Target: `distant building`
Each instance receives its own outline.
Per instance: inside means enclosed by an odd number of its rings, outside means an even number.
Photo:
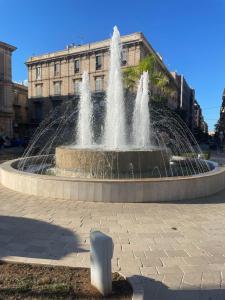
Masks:
[[[0,41],[0,135],[5,135],[9,137],[13,137],[13,117],[14,113],[13,108],[13,92],[12,73],[11,60],[12,52],[16,50],[16,47],[10,45]]]
[[[28,82],[29,80],[28,91],[29,103],[31,111],[31,123],[35,126],[46,117],[47,113],[53,108],[57,107],[64,101],[70,99],[76,101],[79,93],[79,88],[82,74],[85,70],[89,72],[90,82],[93,98],[100,102],[103,98],[107,84],[109,64],[109,53],[110,39],[83,45],[70,45],[64,50],[38,56],[30,57],[26,62],[28,69]],[[161,57],[155,52],[142,33],[135,33],[121,37],[122,47],[122,69],[131,66],[135,66],[139,64],[140,60],[149,54],[153,54],[156,58],[157,70],[166,75],[169,81],[170,88],[174,92],[168,99],[168,106],[173,109],[176,109],[178,105],[178,99],[179,89],[176,81],[164,64]]]
[[[217,131],[223,133],[225,137],[225,88],[222,95],[222,102],[220,110],[220,116],[217,126]]]
[[[202,109],[196,99],[194,102],[194,108],[193,106],[194,111],[193,126],[193,128],[194,132],[199,131],[201,131],[203,133],[208,134],[208,126],[204,119],[202,112]]]
[[[194,106],[194,120],[193,118],[194,124],[194,128],[200,128],[201,126],[201,121],[202,111],[200,106],[196,100],[195,99]]]
[[[12,82],[12,67],[11,58],[12,54],[17,48],[13,46],[2,42],[0,42],[0,136],[4,136],[13,137],[15,134],[19,136],[23,136],[24,132],[25,122],[27,125],[28,116],[27,105],[28,93],[28,89],[26,86]]]
[[[209,133],[208,130],[208,124],[204,121],[204,117],[202,121],[201,128],[203,133],[208,134]]]
[[[29,122],[28,115],[29,117],[28,108],[28,87],[24,85],[16,83],[13,83],[13,96],[14,94],[13,103],[13,109],[14,113],[13,122],[13,128],[14,136],[22,137],[29,136],[29,125],[28,127]]]
[[[193,113],[194,113],[193,109],[195,98],[195,90],[189,87],[189,86],[183,75],[180,75],[175,72],[171,72],[171,73],[177,82],[177,83],[179,87],[179,107],[181,114],[182,117],[185,122],[190,129],[193,129]]]

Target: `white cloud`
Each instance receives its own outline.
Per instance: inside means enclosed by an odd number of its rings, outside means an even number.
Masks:
[[[28,86],[28,80],[26,79],[24,80],[18,81],[14,81],[14,83],[20,84],[26,86]]]

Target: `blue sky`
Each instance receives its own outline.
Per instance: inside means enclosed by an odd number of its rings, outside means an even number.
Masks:
[[[18,48],[13,57],[13,80],[18,81],[27,79],[27,71],[24,63],[29,56],[62,49],[69,43],[84,43],[109,38],[114,25],[118,25],[122,35],[137,31],[142,31],[157,52],[161,54],[167,67],[171,70],[175,70],[184,75],[190,86],[196,89],[196,97],[203,109],[203,113],[211,130],[219,117],[219,111],[223,89],[225,88],[225,0],[144,0],[140,1],[116,0],[111,1],[105,0],[25,0],[0,0],[0,9],[1,13],[0,24],[0,40],[13,44]]]

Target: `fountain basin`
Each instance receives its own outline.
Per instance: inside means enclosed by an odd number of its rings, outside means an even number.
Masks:
[[[169,157],[166,150],[155,149],[147,150],[118,150],[86,149],[82,149],[65,146],[56,147],[56,167],[59,173],[61,169],[64,175],[73,173],[74,176],[77,172],[78,177],[109,178],[117,178],[126,177],[132,174],[136,177],[145,173],[151,173],[156,168],[163,170],[169,166]]]
[[[112,179],[82,179],[67,177],[50,176],[31,173],[17,170],[17,166],[21,159],[6,162],[0,165],[0,181],[2,185],[15,191],[30,195],[51,198],[58,198],[75,201],[113,202],[134,202],[136,203],[147,202],[184,201],[209,196],[221,191],[225,188],[225,167],[218,167],[215,163],[208,162],[214,165],[214,169],[208,172],[191,176],[152,178],[118,180]],[[26,158],[28,164],[33,162],[33,157]]]

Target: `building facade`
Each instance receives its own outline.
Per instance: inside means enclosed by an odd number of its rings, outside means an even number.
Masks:
[[[225,87],[222,94],[222,101],[220,109],[220,116],[218,121],[216,125],[215,124],[215,129],[216,133],[215,134],[218,141],[218,143],[221,147],[222,148],[225,142]]]
[[[217,131],[219,132],[223,132],[225,135],[225,88],[222,95],[222,102],[220,110],[220,116],[217,126]]]
[[[190,87],[187,82],[184,76],[180,75],[175,72],[171,72],[171,73],[175,79],[179,87],[179,110],[183,120],[184,120],[188,127],[192,130],[194,126],[194,110],[195,94],[195,90],[191,88]]]
[[[17,48],[13,46],[2,42],[0,42],[0,136],[5,137],[11,138],[16,136],[18,137],[22,137],[26,134],[24,129],[28,127],[28,88],[24,85],[12,82],[12,54]]]
[[[30,135],[29,132],[29,128],[28,123],[29,125],[29,120],[28,115],[29,117],[28,108],[28,87],[22,84],[14,83],[13,84],[13,110],[14,114],[13,119],[13,132],[15,137],[18,137],[23,138]]]
[[[71,45],[64,50],[56,52],[28,58],[26,63],[28,68],[28,92],[31,123],[35,126],[46,117],[50,110],[55,108],[65,100],[72,99],[76,101],[79,95],[79,87],[81,80],[82,73],[86,70],[89,74],[90,82],[93,97],[97,102],[101,102],[105,93],[107,84],[109,67],[109,53],[110,39],[102,41],[79,46]],[[164,64],[160,56],[155,52],[142,33],[135,33],[121,37],[122,47],[122,69],[139,64],[140,60],[149,54],[153,54],[156,58],[157,66],[158,70],[164,73],[169,80],[170,85],[174,92],[172,96],[168,100],[168,106],[176,110],[178,103],[178,94],[179,92],[177,83]]]
[[[0,135],[11,137],[13,136],[13,118],[14,114],[13,107],[13,101],[14,97],[13,93],[12,72],[12,67],[11,60],[12,52],[16,50],[16,47],[10,45],[0,41]]]
[[[201,107],[197,101],[196,99],[194,102],[193,111],[194,111],[193,122],[193,129],[194,133],[200,131],[205,134],[208,134],[208,126],[204,119],[204,116],[203,116]]]

